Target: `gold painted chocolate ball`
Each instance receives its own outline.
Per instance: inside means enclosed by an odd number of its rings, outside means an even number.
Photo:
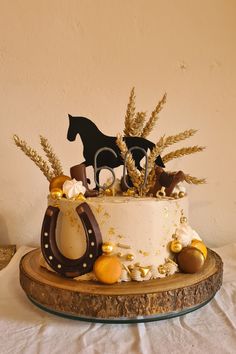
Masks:
[[[50,196],[54,199],[61,199],[63,195],[63,193],[62,189],[58,188],[53,188],[50,193]]]
[[[204,264],[205,260],[205,258],[202,252],[198,249],[194,247],[189,246],[184,248],[183,248],[181,252],[179,253],[177,258],[177,262],[181,271],[185,273],[189,273],[192,274],[197,272],[201,269]]]
[[[170,246],[170,250],[174,253],[179,253],[182,249],[183,248],[181,243],[177,240],[173,240],[172,242],[171,240]]]
[[[50,182],[49,189],[51,191],[53,190],[51,189],[58,188],[62,189],[63,185],[66,180],[70,180],[72,179],[68,176],[64,175],[59,175],[61,176],[57,176],[53,178],[52,179]]]
[[[109,242],[104,242],[106,243],[103,243],[102,247],[102,251],[107,254],[109,254],[113,252],[113,248],[114,248],[113,244]]]
[[[207,254],[207,248],[203,242],[199,240],[195,239],[193,239],[191,243],[191,246],[196,248],[200,250],[203,254],[206,260]]]
[[[182,191],[180,191],[178,195],[180,199],[181,198],[185,196],[185,193]]]
[[[121,263],[117,256],[113,255],[103,255],[99,257],[98,257],[94,264],[93,270],[97,279],[101,282],[107,284],[111,284],[116,283],[119,279],[121,275],[122,267]]]

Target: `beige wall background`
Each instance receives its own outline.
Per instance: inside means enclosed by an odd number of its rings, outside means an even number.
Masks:
[[[40,151],[39,134],[46,135],[63,162],[65,172],[69,174],[69,167],[83,161],[82,145],[79,139],[73,143],[66,141],[68,123],[67,114],[89,116],[105,134],[112,135],[123,131],[123,121],[129,93],[132,86],[136,87],[137,109],[151,111],[165,91],[168,95],[168,101],[150,138],[156,142],[162,133],[171,134],[190,128],[200,129],[196,137],[181,145],[207,145],[207,151],[177,160],[168,165],[168,169],[179,170],[201,177],[206,177],[208,182],[205,186],[188,186],[191,223],[210,247],[235,241],[236,219],[235,133],[236,93],[236,0],[175,0],[171,1],[147,0],[119,0],[75,0],[39,0],[0,0],[0,115],[1,119],[0,134],[1,187],[0,198],[0,243],[12,243],[34,245],[39,243],[41,223],[45,211],[48,182],[39,170],[15,146],[11,138],[15,132],[33,147]]]

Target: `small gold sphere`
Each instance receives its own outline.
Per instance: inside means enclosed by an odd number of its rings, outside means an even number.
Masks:
[[[135,258],[133,254],[128,254],[127,253],[126,258],[128,261],[133,261],[134,259]]]
[[[114,248],[113,244],[109,242],[105,242],[105,244],[104,242],[102,246],[102,250],[105,254],[109,254],[113,252],[113,248]]]
[[[165,266],[164,265],[160,265],[158,268],[158,272],[161,274],[166,274],[167,272],[167,270]]]
[[[61,199],[63,195],[63,193],[62,189],[58,188],[53,188],[50,193],[50,196],[54,199]]]
[[[180,221],[181,224],[187,223],[187,217],[183,216],[181,216]]]
[[[173,240],[172,242],[171,240],[170,246],[170,250],[174,253],[179,253],[182,249],[183,248],[181,243],[177,240]]]
[[[178,198],[183,198],[185,196],[185,192],[181,191],[180,191],[178,195],[180,197]]]

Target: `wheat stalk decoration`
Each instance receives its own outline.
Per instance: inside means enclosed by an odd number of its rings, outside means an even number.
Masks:
[[[125,136],[129,136],[130,130],[132,126],[133,121],[135,117],[135,88],[133,87],[130,94],[129,101],[127,107],[125,119],[125,125],[124,134]]]
[[[206,183],[206,179],[204,178],[199,179],[199,178],[191,176],[192,175],[186,174],[185,175],[185,181],[189,184],[196,184],[194,185],[204,184]]]
[[[120,148],[122,158],[125,159],[126,156],[126,165],[128,173],[134,186],[138,189],[139,185],[141,184],[141,180],[140,178],[141,174],[140,172],[135,165],[135,162],[130,151],[128,154],[128,149],[126,144],[121,134],[118,134],[117,137],[116,142],[117,146]]]
[[[205,148],[206,147],[197,146],[193,146],[191,147],[187,147],[176,150],[171,152],[167,154],[162,157],[162,160],[164,164],[176,158],[179,158],[186,155],[192,154],[194,153],[203,151]]]
[[[44,137],[40,135],[40,142],[43,149],[49,161],[54,172],[54,175],[57,176],[63,175],[63,171],[62,166],[58,158],[54,152],[53,149],[49,143],[47,138]]]
[[[54,173],[50,170],[50,168],[45,160],[33,149],[29,146],[27,145],[26,141],[20,139],[18,135],[14,135],[13,138],[14,141],[17,147],[19,147],[24,153],[27,156],[38,166],[48,180],[49,182],[54,177]]]
[[[145,138],[146,137],[148,136],[153,129],[158,119],[158,115],[160,111],[161,111],[163,107],[166,102],[166,100],[167,94],[165,93],[162,98],[158,103],[155,109],[152,113],[151,116],[142,131],[141,136]]]
[[[130,126],[129,136],[141,136],[143,129],[143,125],[146,117],[146,113],[144,112],[137,112],[134,119],[131,128]]]

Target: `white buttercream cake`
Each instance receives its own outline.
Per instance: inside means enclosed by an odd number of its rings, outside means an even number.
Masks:
[[[91,209],[98,223],[102,236],[102,240],[103,244],[112,244],[113,252],[120,260],[122,265],[122,271],[118,281],[123,281],[136,280],[140,281],[163,277],[174,273],[178,271],[178,267],[174,260],[174,255],[170,248],[171,242],[178,238],[184,246],[188,246],[193,239],[200,239],[197,233],[187,224],[188,212],[188,197],[186,196],[177,199],[171,198],[160,198],[124,196],[101,196],[93,198],[87,198],[86,202]],[[85,231],[76,211],[76,209],[82,202],[79,200],[72,200],[64,198],[56,199],[49,197],[48,205],[58,207],[60,211],[57,223],[56,232],[56,237],[58,248],[65,257],[72,259],[77,259],[83,256],[86,250],[86,242]],[[96,279],[95,273],[91,272],[76,278],[80,280]],[[45,267],[46,264],[42,258],[41,263]],[[142,270],[149,269],[148,273]],[[181,221],[184,216],[185,222]]]

